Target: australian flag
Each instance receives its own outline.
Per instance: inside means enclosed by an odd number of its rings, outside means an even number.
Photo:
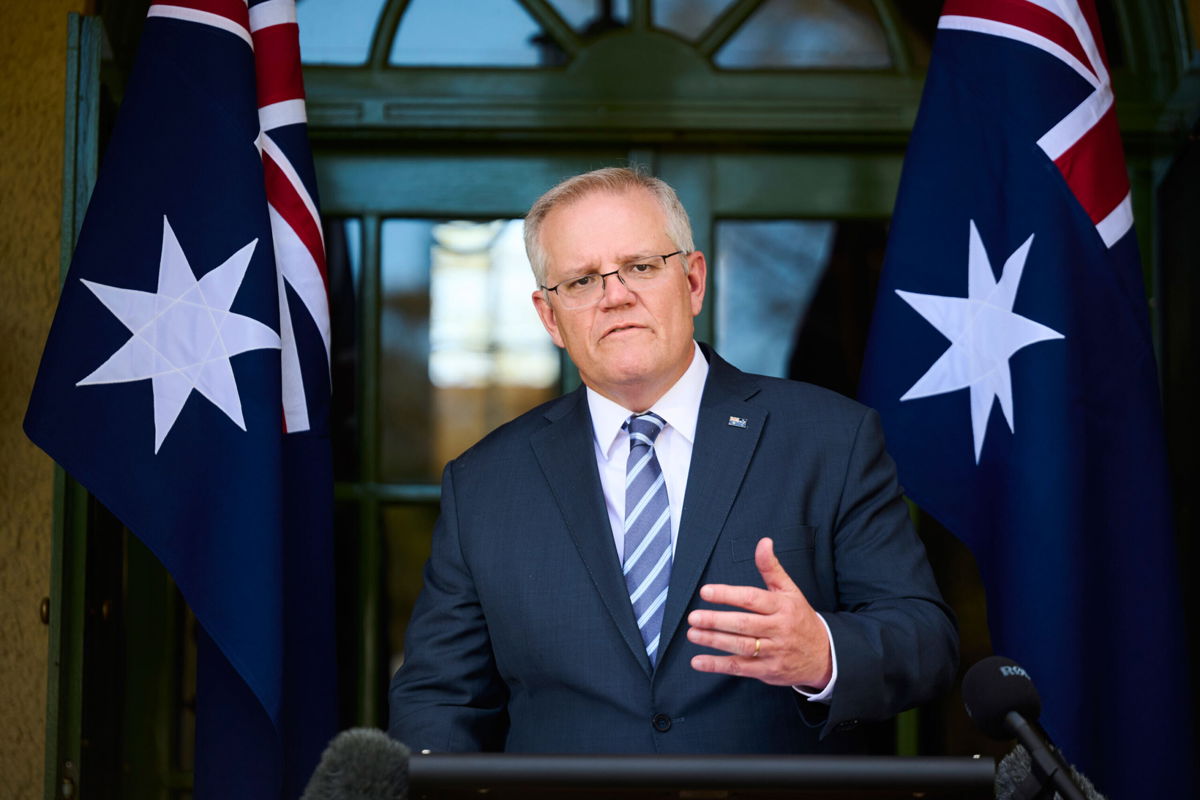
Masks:
[[[200,798],[296,797],[336,727],[332,571],[332,478],[328,431],[330,327],[325,261],[305,112],[293,0],[174,0],[150,5],[137,58],[82,228],[40,366],[25,423],[26,432],[150,548],[170,572],[199,622],[195,797]]]
[[[972,548],[984,579],[993,646],[1026,667],[1043,696],[1043,725],[1059,746],[1113,800],[1191,796],[1190,701],[1156,370],[1112,84],[1092,0],[949,0],[944,5],[924,95],[905,163],[861,386],[862,399],[879,410],[908,495]]]

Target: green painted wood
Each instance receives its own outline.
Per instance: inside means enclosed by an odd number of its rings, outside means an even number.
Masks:
[[[382,567],[384,554],[382,535],[381,498],[367,493],[360,501],[358,519],[358,637],[359,671],[357,681],[355,723],[362,726],[382,727],[380,713],[381,699],[385,698],[388,677],[382,667],[388,655],[381,650],[381,615],[385,599]],[[360,314],[360,367],[359,371],[360,479],[370,486],[377,481],[379,470],[379,430],[380,298],[381,218],[375,214],[365,214],[363,218]]]
[[[1157,174],[1152,161],[1144,158],[1128,158],[1128,168],[1130,173],[1133,211],[1141,261],[1144,286],[1147,298],[1154,352],[1159,366],[1163,363],[1163,342],[1164,322],[1159,301],[1162,257],[1159,251],[1157,186],[1161,183],[1161,176]]]
[[[359,371],[358,404],[360,424],[359,463],[359,479],[367,484],[377,481],[379,469],[379,397],[381,281],[381,219],[378,214],[369,212],[362,215],[361,258],[358,307],[359,311]]]
[[[83,684],[87,531],[87,511],[89,499],[85,489],[55,466],[55,507],[51,567],[49,669],[47,699],[46,754],[44,796],[49,800],[68,796],[79,789],[81,775]]]
[[[78,792],[80,777],[82,724],[88,494],[57,465],[54,477],[54,501],[51,558],[50,619],[48,658],[44,797],[49,800]],[[64,280],[98,167],[98,125],[100,52],[103,33],[98,18],[71,14],[67,23],[67,58],[65,87],[62,219],[60,238],[60,281]]]
[[[99,18],[71,14],[69,18],[65,102],[62,213],[60,237],[60,281],[64,281],[98,170],[98,150],[100,54],[103,33]]]
[[[564,177],[596,167],[626,162],[626,149],[582,149],[559,155],[526,150],[508,153],[408,148],[390,151],[319,148],[316,169],[325,215],[352,215],[364,213],[388,217],[521,218],[541,193]],[[364,275],[369,271],[364,262]]]
[[[703,139],[756,136],[782,141],[794,140],[800,134],[835,139],[846,132],[880,141],[904,141],[913,122],[920,94],[921,78],[883,72],[803,73],[726,72],[716,70],[689,46],[664,32],[650,31],[645,33],[619,32],[603,38],[560,71],[414,68],[375,73],[319,66],[304,69],[313,136],[319,139],[351,127],[355,138],[386,138],[398,131],[452,138],[554,140],[576,137],[588,140],[671,142],[682,136]]]
[[[382,504],[378,498],[368,497],[360,503],[359,531],[360,541],[358,570],[359,642],[360,669],[357,678],[358,690],[356,694],[355,724],[359,726],[386,728],[386,720],[381,713],[381,705],[386,704],[388,677],[384,668],[388,654],[383,651],[382,612],[385,598],[383,576],[384,553],[382,525]]]
[[[371,44],[368,62],[374,69],[386,68],[391,46],[400,21],[408,5],[409,0],[391,0],[384,7]]]
[[[904,28],[900,23],[900,17],[893,0],[872,0],[872,4],[884,30],[894,69],[901,74],[910,74],[913,69],[913,58]]]
[[[901,713],[895,719],[896,755],[901,756],[916,756],[921,755],[919,744],[919,737],[921,717],[920,708],[914,708]]]
[[[735,218],[807,217],[817,219],[840,218],[883,218],[890,217],[898,186],[902,162],[902,153],[861,153],[843,151],[839,152],[753,153],[718,154],[714,158],[714,212],[718,217]]]
[[[181,600],[172,580],[152,553],[133,534],[126,534],[126,560],[127,580],[125,628],[128,651],[125,676],[127,689],[124,698],[122,737],[122,756],[125,763],[135,767],[124,776],[123,796],[140,800],[171,800],[168,789],[176,777],[173,770],[178,757],[174,747],[179,738],[173,735],[179,702],[181,665],[177,649],[169,645],[181,638],[177,623]]]
[[[762,0],[736,0],[693,45],[639,22],[648,5],[634,5],[634,25],[591,41],[577,40],[544,0],[524,0],[525,7],[573,57],[566,67],[533,69],[435,68],[390,68],[385,57],[406,0],[393,0],[386,8],[376,35],[371,65],[367,68],[309,67],[305,69],[310,124],[314,137],[344,136],[390,141],[398,134],[449,141],[588,141],[653,142],[704,141],[839,142],[848,137],[865,144],[899,146],[906,140],[917,110],[922,78],[895,0],[872,0],[892,51],[893,67],[885,70],[719,70],[710,58]],[[1164,150],[1179,141],[1160,125],[1170,97],[1192,61],[1186,22],[1174,4],[1112,0],[1129,64],[1113,71],[1120,122],[1127,138]]]
[[[651,21],[651,0],[631,0],[630,4],[631,8],[629,25],[635,30],[644,30],[649,29]]]
[[[440,501],[440,486],[435,484],[401,484],[338,482],[335,487],[335,496],[338,501],[373,501],[384,503],[432,504]]]

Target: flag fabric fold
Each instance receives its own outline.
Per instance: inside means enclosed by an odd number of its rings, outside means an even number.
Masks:
[[[1157,378],[1126,172],[1098,20],[1091,0],[947,0],[943,9],[922,102],[907,153],[860,388],[861,399],[879,410],[908,496],[970,546],[982,571],[994,649],[1026,666],[1043,697],[1043,725],[1067,755],[1112,800],[1192,796],[1190,693]]]
[[[26,432],[150,548],[175,579],[202,629],[199,639],[195,797],[296,797],[336,727],[332,550],[332,482],[329,441],[329,304],[315,182],[307,136],[293,0],[178,0],[150,5],[139,49],[47,341],[25,421]]]

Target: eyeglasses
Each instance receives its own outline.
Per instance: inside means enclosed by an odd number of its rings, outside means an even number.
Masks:
[[[668,254],[651,256],[624,264],[616,270],[604,273],[589,273],[568,278],[551,287],[539,286],[542,290],[556,292],[564,308],[571,309],[583,308],[599,302],[605,293],[606,278],[615,275],[620,282],[632,291],[650,288],[666,275],[667,259],[677,255],[683,255],[685,251],[679,250]]]

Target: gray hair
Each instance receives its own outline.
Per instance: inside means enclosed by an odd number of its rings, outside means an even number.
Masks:
[[[672,187],[660,179],[646,174],[635,168],[611,167],[596,170],[566,179],[543,194],[533,205],[525,218],[524,233],[525,247],[537,285],[544,286],[548,272],[547,256],[540,240],[540,232],[546,216],[555,208],[563,207],[594,193],[601,192],[619,194],[640,189],[649,192],[659,204],[666,220],[666,233],[676,248],[690,253],[694,248],[691,226],[688,216]]]

